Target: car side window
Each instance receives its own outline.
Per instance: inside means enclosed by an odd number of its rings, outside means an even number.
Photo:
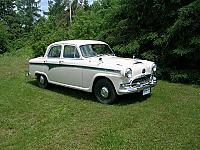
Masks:
[[[61,53],[61,46],[59,45],[57,46],[55,46],[51,47],[51,48],[48,54],[48,57],[53,58],[59,58]]]
[[[65,45],[64,48],[63,57],[66,58],[79,58],[80,57],[78,52],[75,46]]]

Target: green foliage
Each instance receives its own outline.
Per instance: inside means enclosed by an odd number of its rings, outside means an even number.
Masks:
[[[178,71],[174,70],[170,72],[170,79],[172,82],[187,83],[200,84],[200,80],[199,75],[200,77],[200,71],[192,70],[180,70]]]
[[[198,83],[199,74],[194,74],[198,77],[196,79],[188,70],[192,72],[198,72],[200,59],[200,38],[199,34],[200,18],[200,0],[194,0],[182,1],[178,0],[168,1],[153,0],[155,1],[127,0],[100,0],[94,1],[93,5],[89,6],[87,0],[83,1],[74,0],[71,6],[72,22],[70,22],[70,0],[49,0],[49,11],[44,13],[49,17],[39,17],[37,2],[34,0],[19,0],[15,1],[11,0],[4,0],[0,2],[0,19],[4,22],[0,27],[2,40],[1,52],[16,50],[24,46],[23,41],[30,44],[34,51],[35,56],[43,55],[46,49],[49,44],[60,40],[77,39],[91,39],[102,40],[110,44],[118,56],[129,57],[133,55],[137,57],[154,61],[159,66],[158,77],[176,82],[183,82]],[[18,12],[14,11],[14,4],[16,1]]]
[[[0,22],[0,54],[4,53],[4,52],[8,51],[8,49],[9,39],[8,41],[9,36],[8,29],[6,25],[1,21]]]
[[[41,18],[35,26],[31,33],[32,49],[34,50],[34,54],[35,56],[39,56],[44,55],[45,52],[48,45],[54,42],[56,42],[62,40],[68,39],[68,31],[66,27],[64,29],[64,26],[54,26],[54,24],[55,22],[51,20],[46,20],[45,18]]]
[[[170,74],[170,78],[172,82],[179,82],[188,83],[189,82],[189,78],[188,74],[184,73],[177,72],[173,72]]]
[[[133,55],[133,54],[136,55],[139,53],[140,45],[138,41],[136,40],[134,41],[130,41],[130,43],[129,43],[126,45],[127,44],[115,46],[113,49],[119,54],[123,55],[125,57]]]
[[[0,20],[4,20],[6,22],[10,22],[11,21],[10,18],[11,20],[10,16],[13,16],[13,13],[15,13],[13,9],[14,9],[15,5],[14,7],[14,0],[1,0],[0,3]]]
[[[167,45],[170,49],[171,55],[173,55],[174,59],[179,60],[179,65],[184,64],[188,66],[189,67],[199,67],[199,65],[197,65],[200,60],[200,46],[199,35],[200,29],[199,31],[200,19],[200,1],[197,0],[179,9],[178,17],[176,21],[174,23],[168,30],[168,45]],[[185,64],[188,63],[190,64]]]
[[[86,11],[80,10],[77,12],[77,16],[76,14],[75,19],[70,27],[68,32],[69,36],[69,39],[96,39],[96,38],[98,34],[101,30],[101,25],[102,23],[98,16],[94,12],[90,11]]]
[[[157,0],[155,1],[126,0],[121,0],[117,3],[118,1],[110,6],[108,4],[115,1],[109,0],[103,0],[99,9],[102,9],[103,4],[107,4],[103,11],[108,13],[102,19],[106,22],[104,26],[104,33],[98,35],[103,35],[103,39],[112,45],[115,51],[119,55],[128,57],[132,57],[133,54],[138,57],[154,61],[157,63],[161,70],[166,70],[160,74],[160,75],[169,80],[183,82],[189,81],[190,82],[195,82],[196,78],[191,77],[191,74],[186,73],[189,79],[185,80],[186,76],[183,69],[187,70],[192,69],[197,71],[200,69],[198,64],[200,61],[199,27],[200,5],[200,1],[175,1],[165,2]],[[175,70],[183,70],[181,71],[174,72]],[[110,8],[111,6],[111,11],[106,11]],[[199,74],[195,74],[199,77]]]
[[[55,19],[55,20],[61,22],[59,21],[64,21],[63,19],[65,18],[66,20],[66,13],[65,8],[67,7],[67,3],[69,6],[69,1],[65,2],[64,0],[53,0],[55,1],[50,0],[49,3],[49,10],[47,14]]]
[[[86,11],[90,9],[89,2],[88,4],[88,0],[84,0],[84,10]]]
[[[14,9],[15,9],[15,1],[13,0],[1,0],[0,3],[0,54],[4,53],[8,51],[11,51],[12,47],[11,48],[11,43],[15,40],[20,37],[21,31],[20,23],[19,21],[19,17]]]
[[[20,22],[25,31],[28,32],[31,30],[34,24],[36,19],[40,17],[39,10],[40,12],[39,6],[40,0],[16,0],[17,12],[20,18]]]

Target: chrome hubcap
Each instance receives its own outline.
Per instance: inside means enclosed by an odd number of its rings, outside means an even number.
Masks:
[[[106,87],[102,87],[100,93],[103,98],[108,98],[109,94],[109,92],[107,88]]]
[[[45,80],[43,76],[40,76],[40,83],[43,84],[44,84]]]

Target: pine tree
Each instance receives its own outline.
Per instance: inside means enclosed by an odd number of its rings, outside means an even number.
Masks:
[[[39,12],[40,12],[39,6],[40,0],[17,0],[16,2],[17,6],[17,10],[19,15],[21,19],[21,21],[20,19],[21,24],[25,30],[26,31],[30,31],[32,29],[33,25],[40,16]]]
[[[18,38],[19,37],[21,33],[21,29],[18,15],[16,14],[15,7],[15,1],[13,0],[1,0],[0,3],[0,54],[5,52],[9,50],[9,43],[14,40]]]
[[[89,0],[84,0],[84,4],[83,7],[84,5],[84,10],[89,10],[90,8],[88,1]]]

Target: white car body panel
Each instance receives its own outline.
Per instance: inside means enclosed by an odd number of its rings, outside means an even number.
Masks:
[[[153,76],[152,68],[155,63],[150,61],[137,59],[123,58],[112,56],[105,55],[100,57],[96,57],[84,58],[81,53],[79,46],[87,44],[107,44],[103,42],[99,41],[85,40],[73,40],[69,41],[62,41],[54,43],[48,46],[44,57],[40,57],[29,60],[29,73],[33,75],[42,74],[46,76],[49,83],[50,83],[67,87],[81,90],[89,92],[92,92],[94,82],[97,77],[103,77],[107,78],[112,82],[117,94],[120,95],[141,91],[146,85],[143,88],[141,83],[140,87],[137,86],[137,90],[134,90],[135,87],[131,89],[127,87],[135,80],[142,77],[149,76],[150,78],[148,82],[148,86],[152,87],[156,84],[156,80]],[[72,45],[76,47],[80,55],[80,58],[63,58],[63,53],[64,45]],[[62,47],[61,54],[59,58],[48,58],[48,55],[50,48],[55,45],[61,45]],[[124,75],[127,68],[131,68],[133,76],[130,78],[125,77]],[[125,87],[123,89],[122,85],[123,83]]]

